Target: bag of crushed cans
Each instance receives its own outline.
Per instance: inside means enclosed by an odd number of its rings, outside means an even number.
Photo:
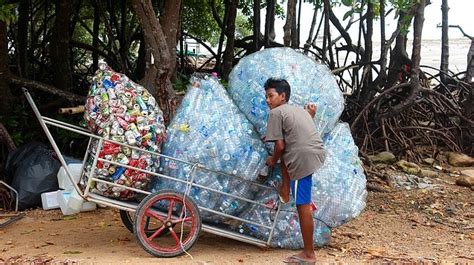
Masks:
[[[126,76],[112,70],[106,63],[101,61],[92,81],[85,108],[84,118],[90,131],[104,138],[149,151],[160,152],[162,143],[166,137],[163,114],[154,97],[142,86],[135,83]],[[143,151],[104,140],[101,150],[97,150],[98,140],[94,140],[89,147],[93,154],[99,153],[99,158],[150,171],[156,172],[159,166],[159,157]],[[153,175],[110,163],[98,161],[94,175],[101,179],[134,188],[146,190]],[[129,199],[134,197],[135,193],[123,188],[97,182],[93,191],[108,197],[123,199]],[[86,164],[86,169],[90,172],[94,158],[90,156]]]

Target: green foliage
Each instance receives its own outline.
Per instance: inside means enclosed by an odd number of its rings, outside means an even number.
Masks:
[[[184,0],[183,5],[184,3],[182,14],[182,22],[183,30],[188,33],[199,38],[204,41],[209,42],[212,46],[216,46],[219,41],[219,35],[220,29],[212,14],[212,11],[209,4],[207,0]],[[224,5],[222,0],[216,0],[216,8],[221,18],[223,18],[224,9]]]
[[[10,4],[5,0],[0,0],[0,21],[2,21],[8,26],[14,21],[16,20],[16,11],[15,13],[16,4]]]
[[[237,39],[252,35],[253,34],[253,30],[251,21],[248,20],[247,17],[243,16],[242,14],[238,14],[236,18],[236,33],[235,35]]]
[[[14,143],[18,146],[24,143],[31,141],[35,138],[34,130],[31,129],[32,124],[31,120],[31,116],[29,112],[29,109],[18,105],[13,107],[12,113],[8,116],[0,116],[0,122],[5,126],[7,130],[10,134]]]
[[[173,82],[173,86],[176,91],[181,92],[185,91],[187,90],[187,86],[190,84],[189,80],[189,76],[184,75],[180,73],[178,73],[176,80]]]
[[[416,1],[412,0],[389,0],[389,1],[397,11],[407,12],[415,3],[416,5]]]

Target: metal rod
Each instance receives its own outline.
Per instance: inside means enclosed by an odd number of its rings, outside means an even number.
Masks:
[[[252,224],[257,226],[262,227],[269,229],[270,229],[273,227],[262,224],[261,224],[245,219],[231,215],[213,210],[208,208],[199,206],[198,208],[201,210],[203,210],[209,212],[226,217],[241,221],[247,223]]]
[[[85,154],[84,155],[84,156],[80,172],[79,184],[82,180],[84,175],[85,165],[86,167],[86,162],[88,158],[89,154],[87,150],[89,150],[90,146],[91,146],[92,138],[89,137],[89,139]],[[85,193],[84,191],[84,196],[86,196]]]
[[[247,243],[263,247],[268,247],[268,245],[264,241],[253,237],[240,234],[239,234],[215,227],[209,225],[203,224],[202,229],[206,232],[236,240]]]
[[[94,181],[103,183],[109,185],[122,188],[136,192],[141,193],[147,195],[151,194],[151,192],[146,191],[130,187],[119,184],[118,184],[104,180],[97,178],[91,177],[93,178],[89,178]]]
[[[55,123],[69,127],[75,129],[88,133],[92,133],[90,131],[82,127],[74,125],[64,122],[48,117],[44,116],[41,117],[46,121],[53,123]]]
[[[88,201],[94,202],[100,204],[116,208],[123,210],[134,212],[136,211],[137,205],[127,202],[110,199],[96,194],[91,193],[88,197]]]
[[[179,179],[175,177],[172,177],[158,173],[146,170],[131,166],[122,164],[118,162],[99,158],[98,161],[109,163],[117,166],[121,166],[127,168],[139,171],[145,173],[164,178],[170,180],[180,182],[184,184],[188,184],[188,185],[192,182],[188,181]],[[244,201],[257,205],[267,208],[272,208],[265,204],[252,200],[242,197],[228,193],[208,187],[195,183],[191,183],[192,187],[195,187],[200,188],[227,196]],[[106,183],[110,183],[112,182],[108,182]],[[202,168],[197,168],[200,169]]]
[[[267,245],[270,245],[273,235],[276,225],[279,215],[281,208],[283,205],[279,200],[278,202],[278,206],[277,211],[274,218],[273,224],[271,228],[267,242]]]
[[[97,146],[96,153],[94,157],[93,163],[90,171],[88,181],[84,192],[84,196],[85,198],[88,194],[90,190],[91,184],[92,186],[92,181],[94,176],[97,163],[99,158],[98,155],[103,145],[103,138],[100,138],[98,143]],[[87,161],[84,161],[84,165],[86,162]]]
[[[15,193],[16,198],[15,199],[16,203],[15,201],[15,212],[18,212],[18,208],[19,200],[18,201],[19,196],[18,192],[12,187],[3,181],[0,180],[1,185],[2,184]]]
[[[59,149],[49,130],[44,121],[32,98],[27,89],[23,87],[23,91],[38,120],[52,146],[58,157],[67,174],[69,178],[69,179],[78,193],[81,194],[80,188],[79,187],[77,183],[76,184],[62,154]]]

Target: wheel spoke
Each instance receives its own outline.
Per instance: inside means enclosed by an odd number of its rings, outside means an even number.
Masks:
[[[147,209],[145,213],[146,216],[148,217],[152,217],[156,219],[162,223],[166,222],[165,221],[165,217],[164,216],[160,216],[159,214],[155,212],[150,209]]]
[[[193,219],[193,217],[187,217],[185,218],[181,218],[174,220],[172,220],[172,223],[176,223],[174,224],[178,223],[192,221]]]
[[[173,230],[175,229],[170,228],[170,233],[174,239],[177,245],[180,246],[181,244],[180,245],[180,240],[177,235],[175,231]]]
[[[174,199],[171,199],[170,202],[168,211],[168,215],[167,218],[170,219],[171,219],[172,215],[172,213],[174,205]]]
[[[162,233],[162,231],[166,228],[164,225],[161,227],[156,231],[149,237],[147,237],[147,240],[150,241],[152,240]]]

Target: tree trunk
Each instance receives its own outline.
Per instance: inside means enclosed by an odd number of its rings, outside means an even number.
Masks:
[[[54,73],[54,82],[55,86],[66,91],[72,91],[73,86],[72,81],[72,69],[70,63],[70,50],[69,43],[70,39],[69,32],[69,24],[71,5],[71,0],[63,0],[55,3],[55,16],[56,14],[51,44],[51,65]]]
[[[314,11],[312,20],[309,33],[308,38],[305,43],[304,46],[305,49],[309,49],[311,46],[312,41],[315,27],[317,20],[317,18],[318,8],[314,7]]]
[[[98,47],[99,43],[99,39],[100,19],[100,14],[96,1],[91,1],[93,2],[94,10],[93,32],[93,42],[92,40],[93,47]],[[93,71],[95,72],[98,68],[99,55],[98,55],[97,51],[93,51],[92,55],[93,61]]]
[[[422,33],[424,21],[424,10],[426,6],[426,0],[419,0],[419,2],[416,6],[416,14],[414,19],[413,32],[414,35],[412,52],[410,78],[410,88],[409,95],[405,98],[399,104],[395,106],[388,112],[381,117],[383,118],[392,117],[403,111],[411,106],[415,104],[415,100],[419,95],[421,90],[420,81],[420,71],[421,49]]]
[[[298,0],[297,2],[298,6],[298,13],[297,20],[295,18],[295,21],[292,26],[291,36],[292,40],[292,42],[291,47],[296,49],[299,48],[300,40],[300,31],[301,13],[301,9],[302,1],[300,0],[298,4]]]
[[[28,78],[28,28],[29,20],[30,4],[30,0],[21,0],[19,4],[18,11],[18,24],[17,43],[17,47],[16,56],[18,60],[18,65],[20,77],[21,76],[25,78]]]
[[[364,52],[362,56],[360,64],[363,65],[362,86],[360,97],[360,101],[362,106],[371,100],[376,93],[375,87],[373,83],[371,62],[373,49],[372,48],[373,22],[374,15],[373,10],[373,4],[370,0],[367,3],[366,23],[367,31],[364,36],[364,40],[365,46]]]
[[[467,58],[466,80],[466,81],[472,85],[474,84],[474,79],[473,81],[474,75],[474,38],[472,38],[470,47]]]
[[[386,78],[387,72],[386,74],[387,62],[387,51],[389,46],[387,46],[386,34],[385,29],[385,0],[380,0],[379,5],[380,3],[380,26],[381,46],[380,57],[379,61],[380,65],[380,71],[379,75],[377,79],[376,85],[385,84]]]
[[[332,48],[327,46],[330,45],[330,41],[328,40],[330,32],[329,23],[330,4],[329,0],[324,0],[324,32],[323,43],[322,56],[322,60],[323,62],[326,61],[326,57],[327,49],[331,49]]]
[[[6,24],[2,21],[0,21],[0,97],[1,101],[0,108],[0,115],[5,115],[5,116],[9,115],[12,111],[13,99],[10,89],[9,82],[10,74],[8,66],[9,64],[8,50],[7,29]]]
[[[146,53],[147,49],[146,47],[146,43],[144,39],[144,35],[142,32],[140,39],[140,45],[139,47],[137,60],[135,72],[135,76],[137,80],[141,80],[144,78],[146,69]]]
[[[209,3],[211,7],[213,15],[217,23],[221,29],[216,58],[216,64],[214,68],[215,72],[222,73],[222,50],[225,37],[226,33],[226,28],[228,17],[228,7],[226,4],[225,8],[223,20],[221,20],[217,12],[217,10],[215,6],[215,0],[210,0]]]
[[[367,4],[368,5],[366,22],[367,31],[364,37],[365,49],[365,51],[362,58],[362,63],[367,63],[371,61],[372,59],[372,46],[373,26],[373,20],[374,16],[373,9],[373,3],[369,0]]]
[[[229,0],[225,2],[228,7],[228,18],[225,26],[226,30],[226,35],[227,39],[226,43],[226,47],[223,58],[223,63],[222,76],[224,80],[227,80],[229,75],[232,68],[234,55],[235,30],[235,23],[237,12],[237,8],[239,1],[237,0]]]
[[[389,88],[393,86],[397,81],[403,82],[406,78],[407,74],[405,66],[407,65],[411,65],[411,61],[406,51],[406,46],[407,38],[405,34],[399,31],[395,40],[395,45],[394,49],[390,52],[390,58],[389,69],[387,79],[387,83],[385,84],[385,88]],[[401,28],[404,21],[411,21],[413,14],[416,10],[414,7],[409,13],[401,12],[398,20],[398,27]]]
[[[141,25],[146,45],[146,64],[145,77],[141,82],[155,97],[161,109],[163,110],[165,122],[169,122],[178,104],[175,97],[174,91],[172,88],[170,79],[171,75],[170,71],[172,56],[169,51],[168,45],[160,23],[158,21],[150,0],[132,0],[132,5],[136,13]]]
[[[297,0],[288,0],[287,9],[287,13],[286,22],[283,29],[284,29],[284,36],[283,38],[285,47],[289,47],[293,44],[291,44],[293,34],[296,34],[291,31],[296,28],[296,22],[295,18],[296,14],[296,6]]]
[[[444,74],[448,72],[449,66],[449,41],[448,34],[449,24],[448,15],[449,9],[448,4],[448,0],[442,0],[442,4],[441,8],[442,12],[442,38],[441,63],[440,67],[441,73],[440,78],[441,76],[441,80],[445,85],[447,76]]]
[[[12,138],[2,123],[0,123],[0,140],[7,148],[10,153],[16,149],[16,146]]]
[[[162,14],[160,16],[160,23],[162,27],[164,36],[165,36],[170,56],[170,62],[169,69],[171,77],[175,77],[176,65],[176,48],[178,41],[178,35],[179,23],[181,6],[182,0],[167,0],[165,2]]]
[[[259,50],[260,48],[259,40],[260,32],[260,9],[261,1],[259,0],[254,0],[253,7],[253,44],[252,51],[250,52],[255,52]]]
[[[275,8],[276,0],[267,0],[267,5],[266,14],[265,25],[264,44],[266,48],[270,46],[270,40],[274,40],[275,36],[274,22],[275,20]]]

